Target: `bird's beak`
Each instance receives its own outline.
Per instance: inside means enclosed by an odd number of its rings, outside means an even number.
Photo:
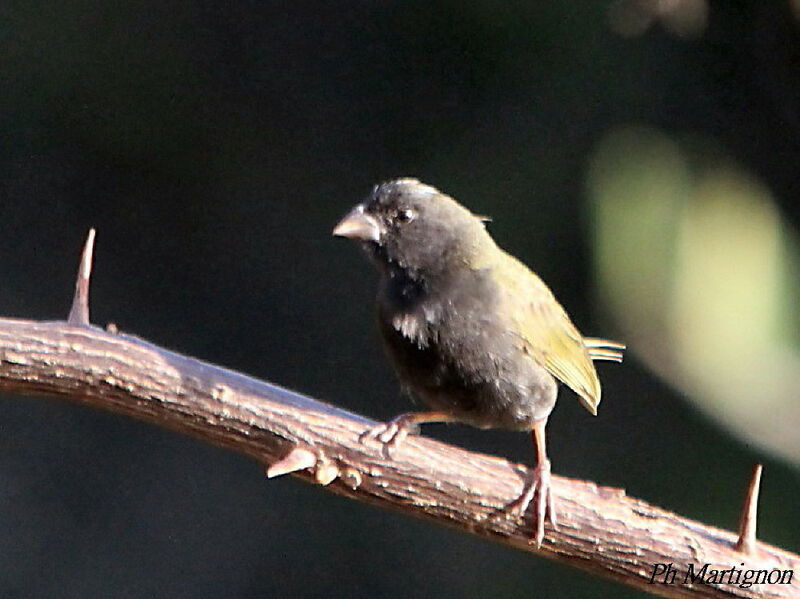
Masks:
[[[364,212],[363,205],[358,205],[343,218],[339,222],[332,231],[332,235],[363,241],[379,241],[381,234],[381,228],[377,220],[370,215]]]

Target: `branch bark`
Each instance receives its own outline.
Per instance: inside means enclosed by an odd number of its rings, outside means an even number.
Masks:
[[[124,414],[181,432],[238,452],[271,466],[271,476],[301,468],[295,473],[306,480],[323,485],[330,491],[439,522],[571,565],[665,597],[800,597],[800,580],[793,576],[790,584],[757,584],[745,589],[735,584],[702,584],[699,579],[683,584],[690,563],[696,572],[707,562],[714,569],[794,570],[800,562],[799,556],[759,542],[749,556],[735,550],[736,535],[680,517],[625,495],[623,490],[598,486],[593,483],[553,476],[552,485],[559,508],[559,530],[549,529],[540,552],[529,544],[532,522],[507,515],[505,510],[521,493],[526,470],[505,460],[467,451],[422,437],[410,437],[387,457],[378,443],[359,443],[359,436],[372,421],[288,390],[157,347],[136,337],[89,326],[72,326],[67,323],[0,319],[0,391],[19,394],[46,394]],[[671,563],[678,573],[674,584],[649,584],[655,564]]]

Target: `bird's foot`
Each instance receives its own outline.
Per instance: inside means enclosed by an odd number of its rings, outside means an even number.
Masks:
[[[546,459],[536,465],[522,493],[513,508],[520,516],[524,516],[531,505],[534,524],[534,533],[530,540],[539,549],[544,537],[544,525],[546,519],[553,529],[557,529],[557,520],[550,481],[551,477],[550,461]]]
[[[359,437],[359,442],[364,443],[371,440],[376,440],[383,444],[384,454],[389,457],[391,450],[395,449],[409,434],[417,432],[419,428],[414,419],[415,414],[402,414],[387,422],[379,424],[364,431]]]

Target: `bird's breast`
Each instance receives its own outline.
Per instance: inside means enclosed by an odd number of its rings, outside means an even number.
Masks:
[[[491,280],[473,280],[451,287],[444,296],[421,287],[409,287],[407,282],[393,281],[398,287],[386,286],[379,297],[378,321],[388,355],[403,385],[430,408],[447,411],[466,423],[481,427],[528,428],[533,420],[546,416],[555,400],[556,386],[554,379],[523,352],[505,316],[495,310],[499,304],[492,295]]]

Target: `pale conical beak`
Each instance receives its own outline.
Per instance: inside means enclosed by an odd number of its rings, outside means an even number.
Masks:
[[[381,228],[377,220],[370,215],[365,213],[362,205],[358,205],[343,218],[339,222],[332,231],[332,235],[363,241],[379,241],[381,233]]]

